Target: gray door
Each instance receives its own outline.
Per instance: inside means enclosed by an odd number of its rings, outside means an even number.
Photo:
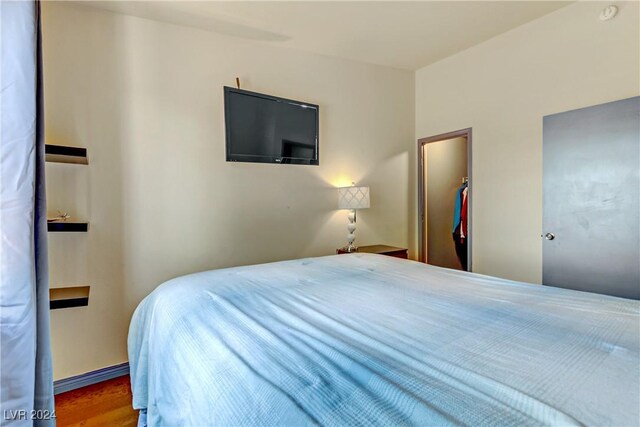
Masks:
[[[544,117],[543,172],[543,284],[636,299],[640,298],[640,96],[628,99]]]

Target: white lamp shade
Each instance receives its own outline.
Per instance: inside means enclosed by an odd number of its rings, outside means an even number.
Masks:
[[[352,186],[346,187],[338,188],[338,209],[365,209],[370,207],[370,192],[368,186]]]

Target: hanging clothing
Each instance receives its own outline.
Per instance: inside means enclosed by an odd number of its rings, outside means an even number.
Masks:
[[[467,261],[467,247],[468,225],[468,184],[465,183],[459,187],[456,193],[456,197],[454,209],[453,228],[452,237],[454,242],[456,253],[461,265],[461,268],[466,271],[468,270]]]
[[[465,183],[457,190],[456,195],[454,210],[453,221],[453,225],[452,232],[456,233],[455,232],[457,228],[460,224],[461,219],[462,203],[462,194],[465,188],[467,188],[467,184]]]
[[[467,258],[467,239],[461,239],[454,234],[453,237],[456,254],[461,265],[462,271],[468,271]]]
[[[460,216],[461,228],[461,232],[460,234],[463,239],[467,236],[468,232],[468,187],[465,187],[462,192],[462,204]]]

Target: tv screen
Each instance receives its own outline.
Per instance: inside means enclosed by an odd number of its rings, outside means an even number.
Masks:
[[[318,149],[319,107],[316,105],[247,91],[224,86],[226,139],[226,161],[319,165]]]

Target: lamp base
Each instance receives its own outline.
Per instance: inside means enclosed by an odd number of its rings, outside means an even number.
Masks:
[[[341,248],[341,250],[348,253],[357,252],[358,248],[358,247],[351,244],[350,244]]]

